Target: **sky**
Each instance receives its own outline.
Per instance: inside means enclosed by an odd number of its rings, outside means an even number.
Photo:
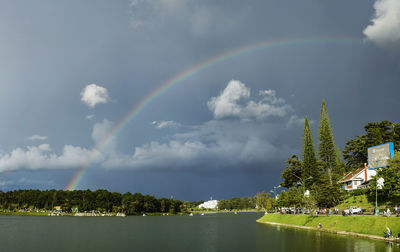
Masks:
[[[285,168],[285,160],[293,154],[301,155],[301,141],[305,115],[309,118],[316,146],[320,106],[325,98],[333,129],[336,143],[342,150],[348,140],[363,132],[363,127],[367,122],[388,120],[399,123],[400,61],[400,2],[396,0],[302,0],[202,1],[180,0],[136,0],[38,1],[19,0],[3,2],[0,14],[0,191],[22,189],[104,189],[123,193],[128,191],[186,200],[201,200],[251,196],[262,190],[269,191],[281,182],[280,174]]]

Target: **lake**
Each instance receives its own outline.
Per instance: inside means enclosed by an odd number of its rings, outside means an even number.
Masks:
[[[308,251],[333,251],[337,252],[346,251],[400,251],[398,245],[361,238],[349,237],[307,230],[299,230],[266,225],[255,222],[263,215],[259,213],[221,213],[191,216],[160,216],[100,217],[52,217],[30,216],[0,216],[0,251],[141,251]]]

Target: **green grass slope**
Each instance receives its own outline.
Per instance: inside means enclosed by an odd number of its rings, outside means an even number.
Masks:
[[[383,236],[387,225],[391,230],[393,236],[397,237],[397,235],[400,231],[400,217],[365,216],[323,216],[301,215],[268,214],[257,220],[260,222],[269,222],[311,227],[317,228],[319,223],[321,223],[323,229],[351,232],[370,235]]]
[[[340,204],[335,207],[340,208],[346,208],[352,206],[356,206],[364,208],[374,208],[374,204],[369,202],[368,201],[366,195],[359,195],[357,196],[352,196],[346,199]]]

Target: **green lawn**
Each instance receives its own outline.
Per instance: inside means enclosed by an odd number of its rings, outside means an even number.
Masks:
[[[346,199],[340,204],[335,207],[337,208],[341,211],[351,206],[361,207],[364,211],[365,212],[373,213],[375,208],[375,203],[373,202],[368,202],[367,197],[366,195],[360,195],[356,196],[352,196]],[[381,212],[385,210],[389,207],[389,208],[393,208],[393,207],[385,203],[378,205],[378,208]]]
[[[258,221],[270,222],[294,225],[312,227],[317,227],[320,222],[323,229],[326,229],[338,231],[342,231],[381,236],[383,235],[387,225],[390,228],[393,236],[397,237],[397,235],[400,231],[400,217],[365,216],[323,216],[301,215],[266,214]]]
[[[370,207],[374,208],[374,204],[369,202],[368,201],[366,195],[360,195],[356,196],[352,196],[342,202],[340,205],[339,205],[335,207],[342,208],[346,208],[352,206],[356,206],[364,208],[370,208]]]

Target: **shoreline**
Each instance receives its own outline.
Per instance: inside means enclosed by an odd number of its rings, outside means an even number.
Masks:
[[[206,214],[218,214],[222,213],[226,214],[232,213],[230,214],[239,213],[263,213],[263,211],[248,211],[244,210],[232,211],[226,211],[223,210],[219,211],[193,211],[185,213],[160,213],[158,212],[154,213],[140,213],[132,215],[127,215],[123,213],[98,213],[94,214],[90,212],[84,213],[85,212],[69,213],[64,212],[60,213],[50,211],[40,212],[35,212],[23,211],[19,212],[7,211],[9,212],[4,211],[0,211],[0,216],[36,216],[61,217],[65,216],[72,217],[115,217],[138,216],[143,216],[143,214],[146,216],[183,216],[192,214],[197,215]]]
[[[351,236],[365,238],[390,242],[400,243],[400,239],[394,238],[387,238],[375,235],[369,234],[365,234],[353,232],[335,230],[326,228],[321,228],[306,226],[295,225],[291,224],[272,222],[264,221],[260,219],[259,219],[255,222],[268,225],[279,226],[297,229],[302,229],[316,231],[329,233],[346,236]]]

